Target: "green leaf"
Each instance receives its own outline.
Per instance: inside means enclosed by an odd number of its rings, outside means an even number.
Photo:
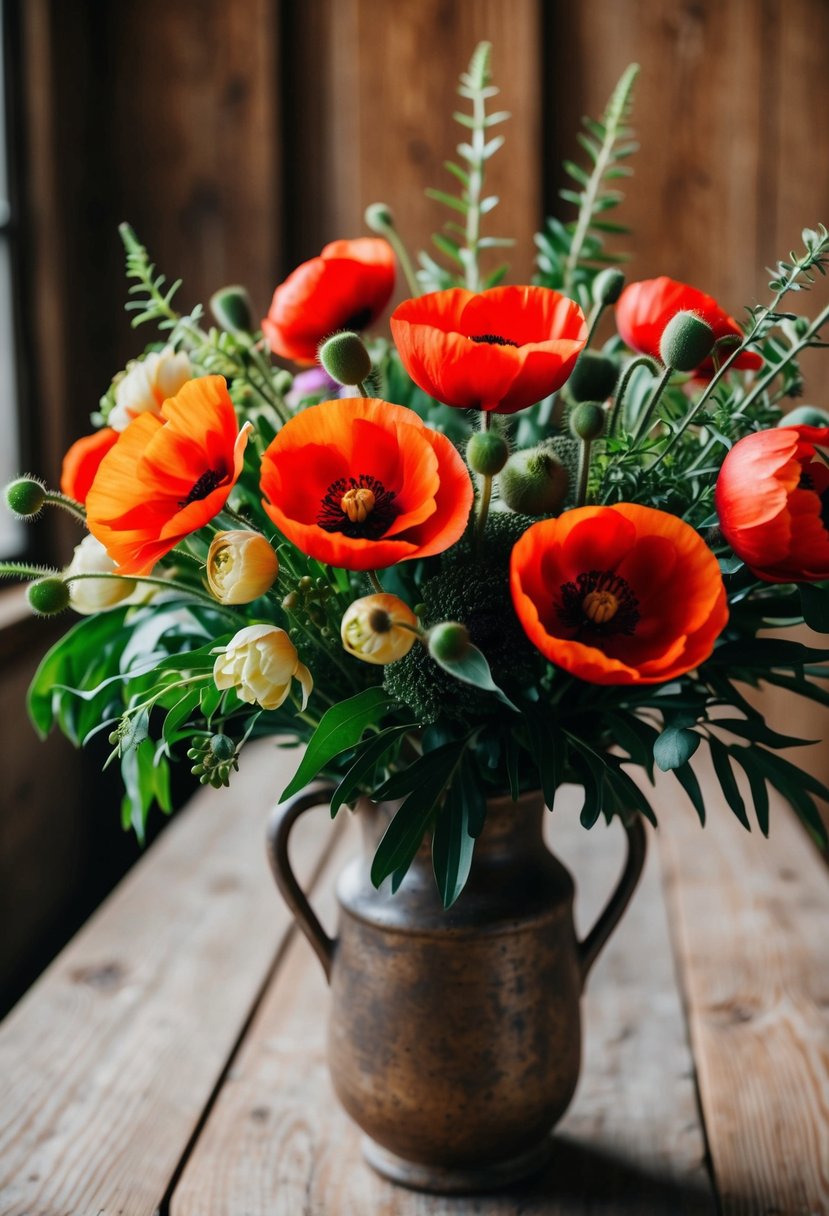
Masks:
[[[433,654],[432,657],[437,664],[460,681],[496,695],[501,702],[516,712],[520,712],[514,704],[494,682],[488,662],[483,653],[475,646],[470,644],[462,658],[452,660],[439,658]]]
[[[448,791],[445,801],[437,816],[432,843],[433,870],[445,910],[452,906],[462,891],[469,874],[474,850],[475,839],[470,831],[469,808],[466,798],[466,788],[462,782],[455,782]]]
[[[724,666],[759,670],[776,667],[797,667],[809,662],[822,662],[829,658],[829,650],[811,648],[801,643],[782,639],[766,638],[728,642],[718,647],[707,661],[708,665]]]
[[[741,719],[719,719],[712,719],[712,725],[753,742],[757,742],[773,748],[785,748],[812,745],[820,740],[809,740],[781,734],[768,727],[761,719],[753,718],[749,720]]]
[[[807,625],[817,632],[829,634],[829,588],[807,584],[802,584],[799,589],[803,616]]]
[[[740,764],[747,775],[750,785],[752,801],[759,828],[762,834],[767,838],[769,833],[769,798],[766,783],[766,777],[761,767],[754,764],[754,754],[753,749],[746,747],[733,747],[731,751],[732,758]]]
[[[634,714],[621,711],[606,713],[607,721],[613,736],[627,751],[631,761],[645,769],[651,781],[654,781],[654,746],[660,732]]]
[[[733,812],[746,829],[750,831],[751,827],[746,811],[745,804],[738,787],[731,763],[730,750],[716,739],[709,737],[709,745],[716,775],[725,798]]]
[[[541,786],[546,806],[552,811],[565,766],[567,744],[564,735],[542,714],[535,708],[526,710],[523,714],[529,740],[530,750],[537,767]]]
[[[701,737],[690,730],[673,725],[667,725],[654,743],[653,752],[656,763],[662,771],[669,771],[680,767],[689,761],[699,746]]]
[[[361,786],[368,784],[377,765],[400,736],[416,724],[411,723],[389,727],[364,741],[358,749],[350,766],[340,781],[332,797],[330,805],[330,814],[333,819],[343,804],[351,802]]]
[[[469,210],[469,204],[463,200],[442,191],[436,189],[428,188],[425,192],[428,197],[443,204],[460,213],[466,215]]]
[[[436,807],[452,778],[466,745],[466,740],[452,742],[425,754],[406,770],[410,775],[410,792],[393,818],[379,844],[371,868],[371,882],[378,887],[386,877],[398,871],[407,869],[419,848]]]
[[[686,764],[672,770],[673,774],[685,791],[697,812],[700,822],[704,827],[706,816],[704,801],[698,780],[690,765]]]
[[[387,711],[395,704],[382,687],[376,686],[365,690],[331,707],[324,715],[308,743],[303,759],[294,777],[281,795],[282,802],[302,789],[336,756],[354,746],[368,727],[378,722]]]

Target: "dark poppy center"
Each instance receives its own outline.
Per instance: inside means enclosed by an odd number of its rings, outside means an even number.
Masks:
[[[317,519],[318,526],[328,532],[337,532],[354,539],[376,540],[384,536],[399,512],[394,502],[396,495],[394,491],[388,491],[380,480],[368,474],[361,474],[356,477],[339,478],[329,486],[322,500]]]
[[[183,508],[194,502],[205,499],[211,492],[217,488],[223,479],[223,475],[215,470],[209,469],[201,475],[191,488],[185,499],[178,501],[178,507]]]
[[[798,485],[798,489],[810,491],[816,494],[820,502],[820,517],[822,525],[827,532],[829,532],[829,469],[826,464],[813,461],[809,464],[801,467],[801,473]]]
[[[372,310],[366,307],[356,312],[347,318],[343,324],[343,329],[358,332],[366,328],[372,319]]]
[[[496,334],[485,334],[481,335],[470,335],[470,340],[475,342],[501,346],[519,347],[519,343]]]
[[[633,635],[640,618],[638,601],[626,580],[611,571],[591,571],[577,576],[575,581],[562,584],[556,609],[559,619],[567,628],[575,630],[577,635],[587,632],[598,638],[620,634]]]

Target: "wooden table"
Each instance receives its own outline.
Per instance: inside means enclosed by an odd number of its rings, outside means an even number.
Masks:
[[[7,1216],[508,1216],[680,1213],[798,1216],[829,1212],[829,888],[825,866],[784,806],[774,808],[771,841],[745,833],[713,796],[704,834],[689,807],[666,788],[659,838],[631,907],[592,975],[585,1000],[585,1064],[576,1099],[557,1131],[554,1164],[539,1181],[500,1196],[450,1200],[407,1193],[376,1177],[360,1160],[359,1135],[338,1109],[323,1060],[327,995],[322,973],[306,942],[294,934],[266,867],[262,842],[268,809],[297,758],[264,744],[246,753],[231,792],[205,791],[193,801],[7,1019],[0,1031],[0,1213]],[[581,830],[572,799],[548,821],[550,838],[579,881],[577,920],[587,925],[612,883],[623,849],[619,827]],[[345,812],[334,828],[322,811],[296,828],[295,861],[327,923],[332,926],[332,876],[357,843]]]

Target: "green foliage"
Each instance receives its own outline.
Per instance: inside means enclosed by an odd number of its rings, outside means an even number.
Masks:
[[[589,169],[571,160],[564,161],[564,169],[576,188],[562,188],[559,193],[564,200],[577,208],[577,218],[565,224],[553,217],[547,219],[544,231],[536,237],[537,247],[538,282],[575,298],[585,307],[589,304],[591,287],[600,271],[625,260],[623,255],[608,252],[604,247],[607,236],[626,235],[628,228],[606,217],[623,202],[624,192],[611,184],[630,176],[632,169],[624,162],[638,149],[627,123],[632,105],[633,87],[640,68],[634,63],[625,70],[612,93],[601,122],[583,118],[583,129],[577,137],[587,157]]]

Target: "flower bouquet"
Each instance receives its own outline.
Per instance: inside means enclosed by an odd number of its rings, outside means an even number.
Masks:
[[[484,233],[498,200],[485,192],[486,164],[501,146],[487,44],[480,45],[461,81],[459,162],[447,164],[457,192],[429,191],[451,216],[415,269],[385,204],[368,208],[369,237],[335,241],[280,283],[259,330],[242,287],[216,292],[209,325],[201,307],[184,316],[132,230],[123,225],[134,326],[154,323],[162,336],[113,380],[93,418],[96,429],[68,450],[59,493],[26,476],[6,488],[8,507],[28,519],[50,504],[66,508],[86,531],[65,571],[6,564],[1,573],[27,579],[35,612],[81,614],[44,659],[32,683],[28,710],[39,733],[58,725],[78,746],[104,730],[124,778],[123,821],[141,836],[152,804],[170,811],[169,768],[186,758],[200,782],[228,786],[249,740],[265,735],[305,745],[283,801],[324,777],[333,816],[345,805],[385,806],[367,871],[373,886],[404,901],[413,862],[434,870],[429,897],[454,913],[475,896],[474,851],[498,805],[499,834],[522,836],[515,811],[534,790],[551,809],[563,781],[584,787],[582,822],[657,820],[638,772],[671,771],[702,821],[706,810],[691,758],[707,747],[724,800],[746,828],[768,829],[770,786],[786,798],[814,836],[824,839],[815,799],[829,790],[778,752],[806,742],[772,731],[744,689],[772,685],[826,705],[827,651],[762,632],[802,624],[829,630],[829,414],[806,406],[783,415],[780,403],[801,393],[797,355],[821,342],[829,308],[811,319],[784,303],[825,271],[829,241],[825,227],[803,232],[803,248],[773,268],[769,300],[737,322],[703,291],[665,277],[624,285],[623,256],[605,247],[626,230],[612,219],[635,146],[628,123],[636,67],[623,74],[601,121],[585,121],[581,162],[566,162],[573,219],[549,219],[539,238],[534,284],[506,285],[507,267],[487,260],[510,241]],[[391,297],[399,270],[412,294],[391,315],[389,336],[371,331]]]

